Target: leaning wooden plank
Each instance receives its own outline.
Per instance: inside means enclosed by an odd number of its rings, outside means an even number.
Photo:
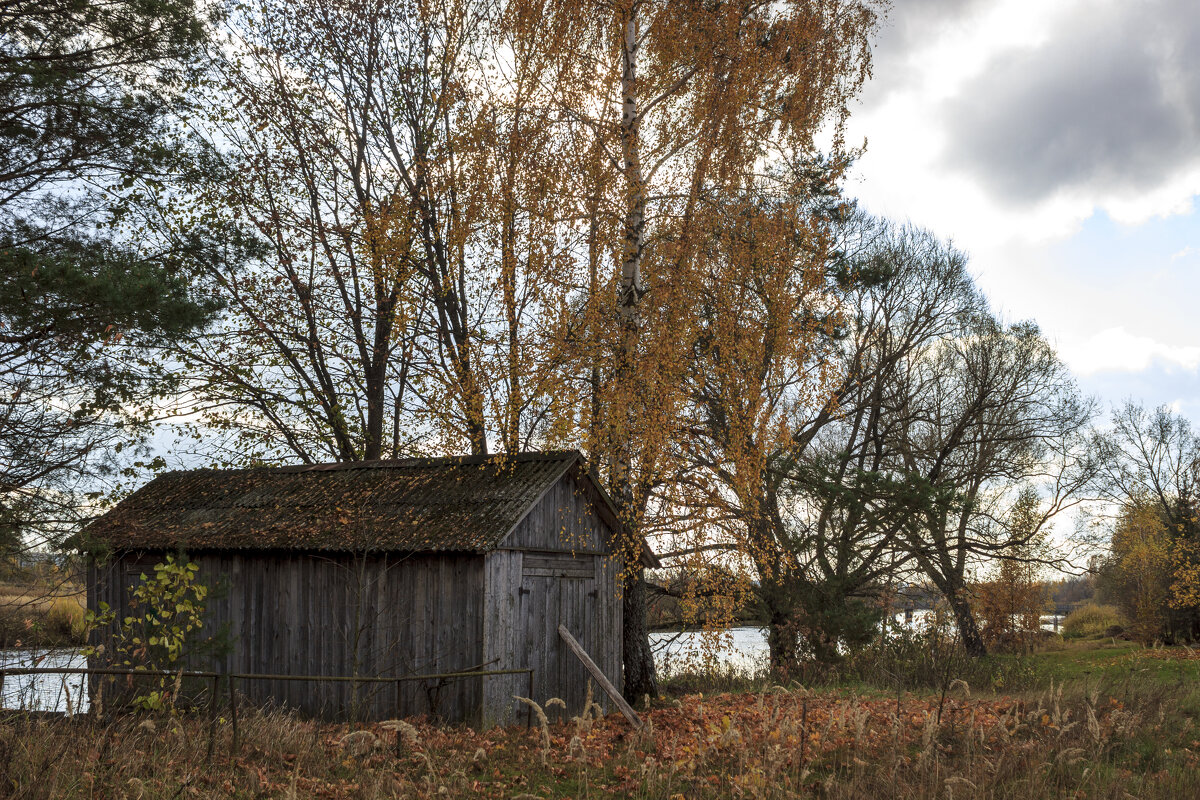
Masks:
[[[643,724],[636,712],[625,700],[604,674],[570,633],[565,626],[560,624],[558,630],[560,636],[584,665],[634,728],[640,730]]]

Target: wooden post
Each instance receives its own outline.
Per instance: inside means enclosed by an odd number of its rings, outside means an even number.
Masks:
[[[564,625],[560,624],[557,632],[596,680],[601,687],[635,729],[640,730],[643,724],[638,715],[603,673],[582,647],[569,632]]]
[[[234,754],[238,753],[239,747],[238,718],[237,711],[237,704],[235,688],[235,676],[231,673],[228,677],[228,690],[230,710],[232,726],[232,740],[231,749]]]
[[[396,718],[401,719],[402,680],[395,680],[396,692]],[[400,729],[398,727],[395,732],[396,737],[395,750],[395,756],[398,760],[403,757],[403,741]]]
[[[528,690],[527,695],[531,700],[533,697],[534,681],[534,669],[530,668],[528,672]],[[526,706],[527,718],[527,728],[532,728],[533,724],[533,713],[532,706]]]
[[[209,705],[210,715],[209,738],[207,753],[207,759],[210,763],[214,754],[217,714],[217,696],[219,688],[218,685],[219,677],[214,675]]]
[[[808,737],[807,728],[807,696],[802,700],[802,714],[799,761],[799,773],[803,776],[804,770],[806,743]]]

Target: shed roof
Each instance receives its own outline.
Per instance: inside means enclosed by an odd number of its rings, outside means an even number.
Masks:
[[[579,451],[555,451],[486,457],[420,458],[400,460],[232,470],[200,469],[162,474],[87,527],[87,535],[117,550],[186,548],[196,550],[305,550],[349,552],[414,551],[484,552],[495,548],[558,479],[574,468],[577,479],[586,484],[597,512],[615,529],[620,524],[612,502],[585,469]]]

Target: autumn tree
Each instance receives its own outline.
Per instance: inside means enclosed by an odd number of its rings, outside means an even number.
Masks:
[[[973,656],[987,652],[970,604],[968,577],[973,566],[1027,545],[1044,532],[1055,518],[1094,495],[1103,460],[1091,426],[1094,405],[1079,394],[1068,372],[1036,327],[1026,322],[1007,326],[987,314],[973,319],[956,338],[947,340],[929,358],[916,365],[907,382],[915,419],[895,432],[898,465],[927,485],[932,493],[921,513],[901,531],[905,550],[930,581],[943,593],[954,615],[963,644]],[[1006,512],[1022,493],[1037,493],[1028,513],[1015,518]]]
[[[229,308],[218,333],[187,341],[181,357],[197,380],[191,388],[205,440],[213,430],[228,432],[224,459],[370,460],[422,451],[481,453],[529,448],[559,400],[560,371],[547,364],[546,349],[576,241],[563,199],[574,139],[547,99],[577,66],[563,59],[574,23],[550,24],[527,5],[484,2],[436,4],[367,0],[338,4],[266,0],[231,4],[207,71],[193,92],[205,100],[192,123],[206,132],[207,156],[221,167],[154,210],[169,237],[201,219],[235,232],[258,246],[258,257],[248,266],[213,262],[206,277]]]
[[[740,540],[734,527],[727,528],[725,544],[749,553],[766,553],[786,566],[787,581],[762,580],[761,593],[775,668],[788,667],[804,650],[826,660],[874,635],[880,599],[893,581],[916,571],[950,600],[968,646],[977,654],[984,648],[969,604],[968,576],[973,568],[1039,536],[1054,517],[1080,500],[1098,470],[1087,428],[1091,406],[1079,398],[1064,367],[1032,326],[1003,326],[992,317],[966,269],[965,257],[927,233],[860,220],[837,250],[834,272],[845,289],[844,310],[825,358],[833,363],[826,402],[794,409],[789,431],[766,464],[772,492],[761,495],[773,524],[754,542]],[[1040,497],[1029,527],[1014,532],[1007,510],[1023,486]],[[711,492],[722,503],[736,491]]]
[[[911,554],[900,545],[902,530],[937,496],[922,477],[905,468],[898,458],[894,431],[912,423],[907,381],[912,372],[979,310],[982,301],[969,276],[963,255],[927,232],[860,217],[845,232],[839,280],[849,287],[841,336],[835,354],[839,379],[831,402],[795,431],[795,441],[806,446],[785,466],[793,510],[789,518],[795,550],[805,567],[806,582],[814,587],[800,597],[832,596],[830,606],[843,609],[840,619],[823,613],[819,605],[806,602],[798,610],[808,637],[828,642],[825,648],[813,648],[819,657],[826,650],[861,644],[874,635],[888,587],[911,567]]]
[[[685,396],[686,353],[696,324],[688,318],[694,292],[713,277],[705,254],[715,222],[763,191],[764,163],[780,165],[783,185],[792,179],[790,167],[815,155],[817,133],[831,131],[835,156],[841,152],[841,126],[869,68],[869,38],[877,18],[871,2],[782,3],[741,5],[627,0],[613,4],[584,1],[552,4],[553,15],[594,21],[573,44],[581,58],[600,67],[594,88],[564,99],[563,106],[595,133],[600,166],[593,186],[606,188],[609,195],[592,207],[590,235],[613,266],[612,277],[590,283],[580,327],[583,346],[576,351],[594,390],[592,413],[583,418],[581,438],[617,500],[632,534],[625,548],[631,565],[643,534],[659,526],[652,516],[671,506],[656,493],[679,469],[674,441]],[[632,696],[655,692],[653,666],[644,631],[645,592],[640,568],[625,577],[625,691]],[[767,213],[759,219],[776,226]]]
[[[1169,525],[1158,507],[1151,503],[1130,503],[1121,511],[1113,531],[1109,558],[1102,568],[1102,586],[1104,595],[1115,601],[1130,622],[1130,633],[1143,644],[1167,639],[1171,631],[1169,602],[1172,588],[1171,539]]]
[[[231,5],[212,69],[195,89],[214,98],[197,122],[224,174],[171,196],[162,219],[183,231],[196,219],[232,230],[260,246],[261,256],[246,270],[214,269],[209,276],[231,308],[219,335],[191,341],[185,349],[204,426],[229,431],[228,450],[242,458],[357,459],[422,450],[485,452],[547,444],[582,446],[599,469],[626,517],[626,690],[632,697],[653,690],[653,665],[646,642],[640,548],[654,494],[664,483],[677,421],[697,255],[714,199],[748,192],[766,163],[793,163],[813,155],[818,132],[830,132],[836,154],[849,101],[866,78],[874,5],[855,1],[738,6],[666,2],[467,2],[447,4],[370,0],[337,4],[259,0]]]
[[[760,293],[718,306],[720,320],[700,342],[704,347],[696,361],[695,418],[687,443],[692,471],[683,485],[691,513],[712,518],[696,551],[745,556],[768,634],[773,669],[786,674],[804,654],[826,661],[874,636],[888,587],[910,559],[897,544],[902,527],[918,512],[925,488],[898,465],[891,432],[911,410],[904,400],[905,377],[982,306],[961,255],[924,231],[895,227],[862,215],[830,216],[817,228],[819,204],[806,212],[808,236],[792,228],[790,249],[764,240],[760,256],[768,265],[798,259],[780,272],[807,283],[804,293],[761,281],[732,284],[759,288]],[[731,258],[747,272],[754,268],[753,248],[744,246]],[[771,331],[785,320],[794,327],[778,337],[764,336],[756,325],[772,319]],[[751,291],[715,282],[714,294]],[[772,309],[757,324],[755,309]],[[726,222],[730,236],[745,233]]]
[[[1187,419],[1166,407],[1149,410],[1130,401],[1113,411],[1112,451],[1106,467],[1109,480],[1107,499],[1120,510],[1111,529],[1110,555],[1101,570],[1102,585],[1135,624],[1139,637],[1149,642],[1157,638],[1195,638],[1200,632],[1200,520],[1197,509],[1200,474],[1200,443]]]
[[[783,669],[781,637],[796,626],[788,611],[800,588],[783,516],[787,512],[780,462],[796,453],[794,432],[808,416],[829,403],[832,330],[838,322],[840,296],[829,272],[829,225],[844,211],[836,192],[837,167],[813,162],[797,166],[781,194],[760,189],[739,200],[727,200],[710,219],[709,237],[696,261],[702,275],[691,298],[696,327],[684,385],[687,393],[686,426],[677,443],[682,471],[672,483],[670,499],[687,525],[676,527],[677,556],[688,560],[691,570],[713,569],[704,559],[727,560],[731,555],[749,571],[736,593],[753,593],[765,612],[775,668]]]
[[[1029,533],[1038,523],[1039,498],[1034,492],[1027,490],[1019,494],[1010,512],[1007,530],[1014,542],[993,562],[990,579],[975,585],[973,593],[976,613],[981,623],[981,633],[985,641],[1009,645],[1027,641],[1040,630],[1041,617],[1047,602],[1047,589],[1038,576],[1047,557],[1046,531]]]

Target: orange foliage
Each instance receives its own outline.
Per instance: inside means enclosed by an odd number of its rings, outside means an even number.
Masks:
[[[1038,578],[1040,565],[1036,559],[1044,545],[1044,535],[1038,532],[1038,507],[1036,495],[1025,493],[1019,497],[1010,513],[1011,536],[1017,542],[998,553],[1000,560],[993,579],[976,587],[973,608],[982,621],[982,636],[994,642],[1011,642],[1036,634],[1040,628],[1040,618],[1047,601],[1046,587]]]
[[[1170,588],[1170,606],[1174,609],[1184,609],[1200,607],[1200,543],[1179,539],[1172,544],[1171,555],[1173,581]]]
[[[981,631],[985,638],[991,641],[1007,640],[1036,633],[1040,630],[1040,618],[1046,603],[1046,593],[1044,585],[1031,576],[1029,566],[1016,561],[1002,561],[995,580],[981,584],[975,588],[973,608],[981,620]]]

